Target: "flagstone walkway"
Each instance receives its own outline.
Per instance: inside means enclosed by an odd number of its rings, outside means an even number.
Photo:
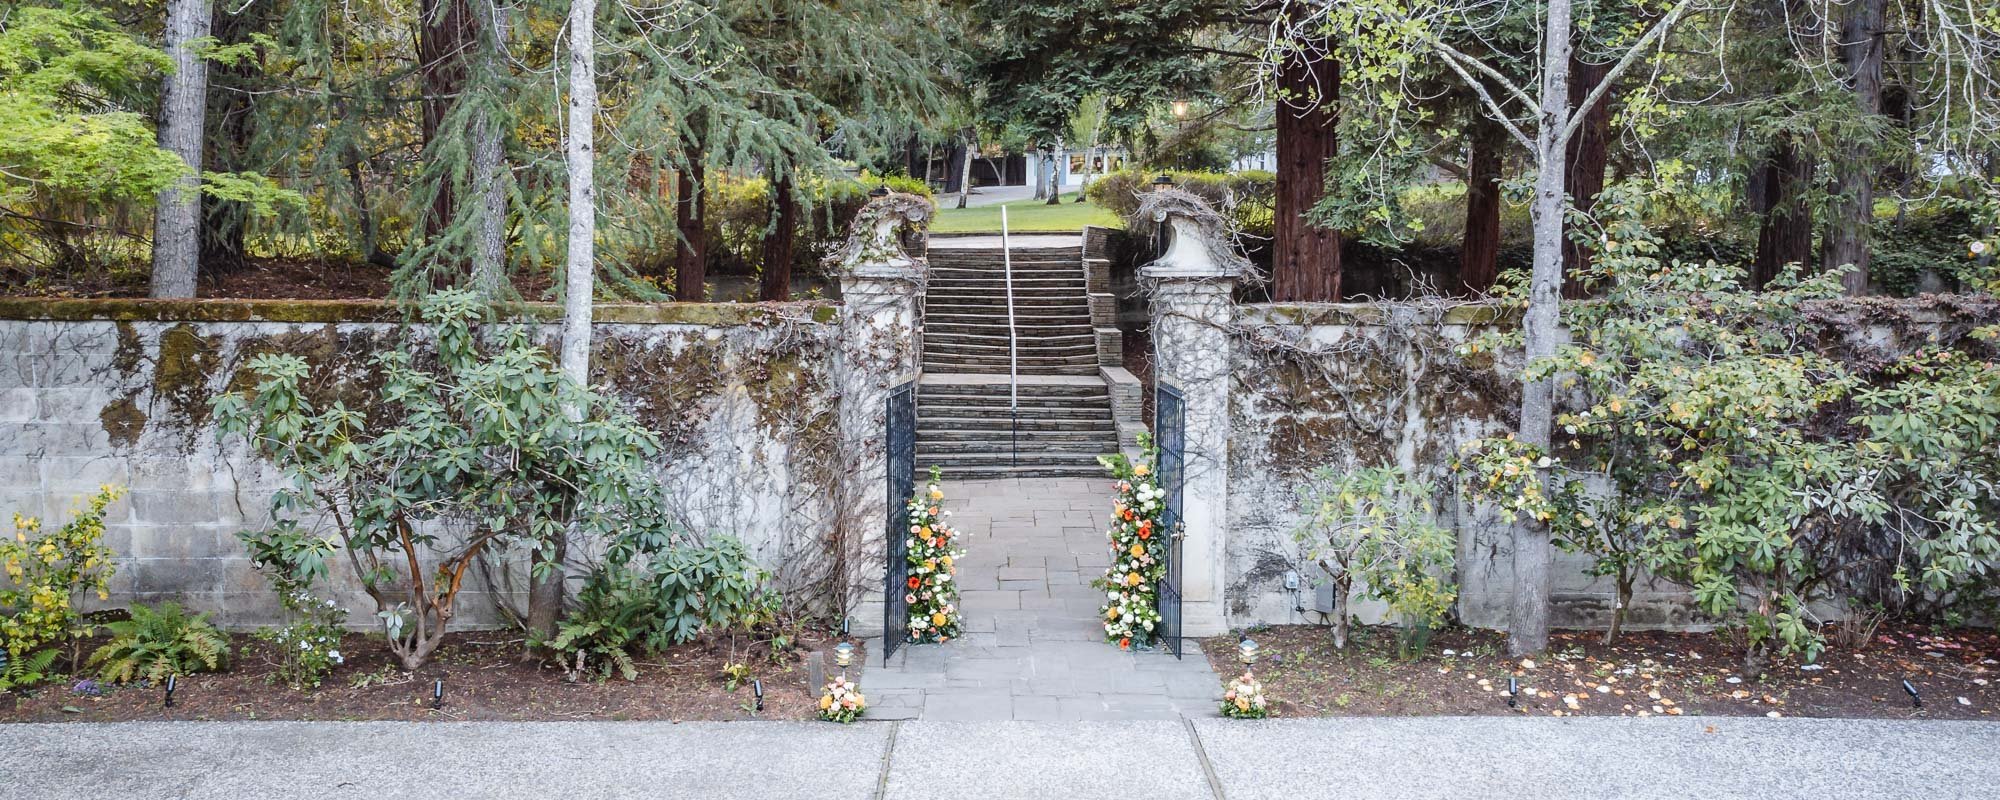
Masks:
[[[1104,527],[1113,497],[1108,479],[1050,478],[958,482],[946,485],[947,504],[968,554],[958,572],[967,635],[944,645],[905,645],[883,667],[879,639],[870,643],[870,659],[859,683],[869,699],[868,718],[961,721],[1020,720],[1040,721],[1162,719],[1216,716],[1221,686],[1195,641],[1189,639],[1185,659],[1163,652],[1122,652],[1104,641],[1097,613],[1103,596],[1088,585],[1110,562]]]

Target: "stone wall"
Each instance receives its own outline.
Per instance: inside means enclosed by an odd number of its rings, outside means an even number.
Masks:
[[[145,301],[0,301],[0,509],[64,521],[74,500],[103,484],[127,485],[131,493],[111,509],[106,539],[117,555],[110,606],[175,599],[232,626],[264,624],[277,618],[273,596],[246,560],[235,533],[265,522],[275,470],[236,444],[220,444],[208,407],[213,396],[250,385],[245,363],[255,354],[279,350],[305,356],[314,367],[314,390],[359,400],[372,379],[370,356],[424,332],[405,328],[395,305],[369,302]],[[793,591],[841,598],[850,556],[838,532],[861,529],[847,496],[867,486],[868,464],[879,447],[880,409],[843,409],[844,395],[906,377],[914,350],[910,324],[853,324],[847,307],[822,303],[605,305],[596,310],[594,382],[622,395],[667,444],[657,466],[670,498],[669,512],[691,530],[737,536]],[[475,619],[495,620],[493,601],[524,585],[517,566],[501,563],[465,604]],[[369,622],[374,609],[343,568],[335,568],[356,624]],[[518,308],[553,343],[556,308],[531,304]]]
[[[1465,442],[1518,429],[1519,362],[1485,355],[1460,356],[1457,346],[1496,326],[1514,326],[1512,317],[1487,303],[1347,304],[1238,305],[1227,327],[1229,376],[1227,512],[1224,579],[1230,625],[1320,621],[1328,599],[1311,591],[1315,568],[1300,562],[1293,538],[1296,481],[1318,466],[1340,469],[1393,465],[1434,484],[1440,521],[1459,535],[1457,612],[1468,625],[1505,627],[1512,590],[1511,532],[1494,513],[1473,503],[1449,464]],[[1822,349],[1865,375],[1896,357],[1928,344],[1952,341],[2000,316],[1990,298],[1929,297],[1920,299],[1835,301],[1809,306],[1809,317],[1820,325]],[[1551,574],[1555,626],[1594,629],[1609,625],[1615,594],[1609,579],[1587,575],[1588,557],[1558,552]],[[1698,629],[1706,624],[1692,607],[1688,593],[1676,584],[1644,578],[1636,585],[1626,624],[1632,628]],[[1283,588],[1287,571],[1306,575],[1304,591],[1296,597]],[[1380,621],[1380,605],[1363,602],[1356,605],[1365,620]],[[1158,344],[1162,353],[1188,346],[1177,340]]]

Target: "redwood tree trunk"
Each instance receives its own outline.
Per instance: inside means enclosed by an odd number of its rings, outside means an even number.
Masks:
[[[468,59],[478,40],[477,22],[466,0],[421,0],[419,7],[421,31],[417,47],[418,69],[422,90],[420,130],[427,154],[441,135],[444,121],[469,81]],[[450,224],[456,208],[456,194],[449,180],[439,180],[426,223],[426,233],[434,236],[442,233]]]
[[[1336,301],[1340,299],[1341,239],[1339,232],[1316,227],[1306,217],[1325,193],[1328,160],[1339,153],[1336,129],[1340,77],[1338,63],[1330,59],[1315,60],[1295,54],[1280,63],[1276,79],[1281,99],[1276,114],[1277,183],[1275,193],[1274,250],[1272,296],[1275,301]]]
[[[685,303],[706,301],[705,282],[707,250],[706,227],[702,204],[702,188],[705,183],[705,156],[701,150],[696,149],[688,155],[688,163],[680,172],[677,183],[676,204],[676,222],[681,241],[677,243],[677,255],[675,263],[675,297]]]
[[[1758,243],[1751,280],[1752,288],[1763,288],[1788,264],[1806,264],[1810,262],[1813,239],[1812,211],[1807,202],[1806,193],[1814,178],[1815,161],[1802,153],[1794,141],[1787,137],[1774,144],[1761,168],[1762,195],[1756,209],[1761,218]]]
[[[772,185],[772,201],[777,219],[775,230],[767,234],[763,242],[763,269],[760,299],[766,301],[784,301],[789,299],[792,268],[795,251],[798,210],[791,179],[788,175]]]
[[[1465,233],[1461,253],[1460,278],[1464,291],[1477,295],[1490,291],[1497,277],[1500,237],[1502,200],[1499,182],[1502,178],[1502,155],[1509,142],[1506,128],[1480,112],[1467,124],[1466,135],[1470,145],[1467,172]]]
[[[1857,142],[1851,144],[1836,170],[1836,193],[1829,206],[1827,226],[1822,249],[1823,267],[1830,269],[1852,264],[1856,268],[1842,277],[1848,295],[1864,294],[1869,284],[1869,236],[1873,218],[1875,163],[1870,142]],[[1864,117],[1880,115],[1882,99],[1885,0],[1849,0],[1842,4],[1841,49],[1858,112]]]
[[[1584,115],[1583,121],[1567,145],[1566,193],[1579,211],[1590,212],[1606,180],[1612,114],[1611,93],[1607,94]],[[1565,297],[1580,298],[1589,294],[1580,276],[1590,265],[1593,251],[1570,238],[1574,226],[1566,226],[1564,246],[1565,278],[1563,292]],[[1571,108],[1579,107],[1610,70],[1611,64],[1594,64],[1572,57],[1569,81],[1569,95]]]

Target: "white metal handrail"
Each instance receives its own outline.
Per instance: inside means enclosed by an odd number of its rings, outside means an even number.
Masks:
[[[1003,278],[1006,300],[1009,346],[1010,416],[1010,463],[1018,467],[1018,338],[1016,328],[1014,293],[1011,271],[1011,254],[1007,210],[1004,203],[1000,206],[1002,229]]]

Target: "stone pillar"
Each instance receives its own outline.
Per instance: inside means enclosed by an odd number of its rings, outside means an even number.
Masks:
[[[1236,314],[1233,292],[1244,263],[1220,237],[1216,213],[1190,195],[1174,191],[1142,204],[1141,213],[1164,219],[1171,238],[1165,254],[1139,270],[1141,284],[1149,294],[1156,383],[1168,384],[1183,393],[1185,422],[1182,556],[1183,634],[1190,637],[1220,634],[1227,630],[1224,585],[1229,471],[1231,327]]]
[[[840,396],[840,443],[846,468],[835,491],[834,504],[843,511],[826,535],[840,537],[841,555],[847,559],[845,604],[855,635],[881,635],[887,522],[887,401],[893,388],[917,378],[920,370],[919,301],[923,291],[925,260],[903,251],[901,231],[907,226],[921,230],[933,214],[930,201],[914,195],[893,194],[873,200],[859,212],[845,244],[828,258],[828,266],[841,277],[841,345],[834,370]]]

